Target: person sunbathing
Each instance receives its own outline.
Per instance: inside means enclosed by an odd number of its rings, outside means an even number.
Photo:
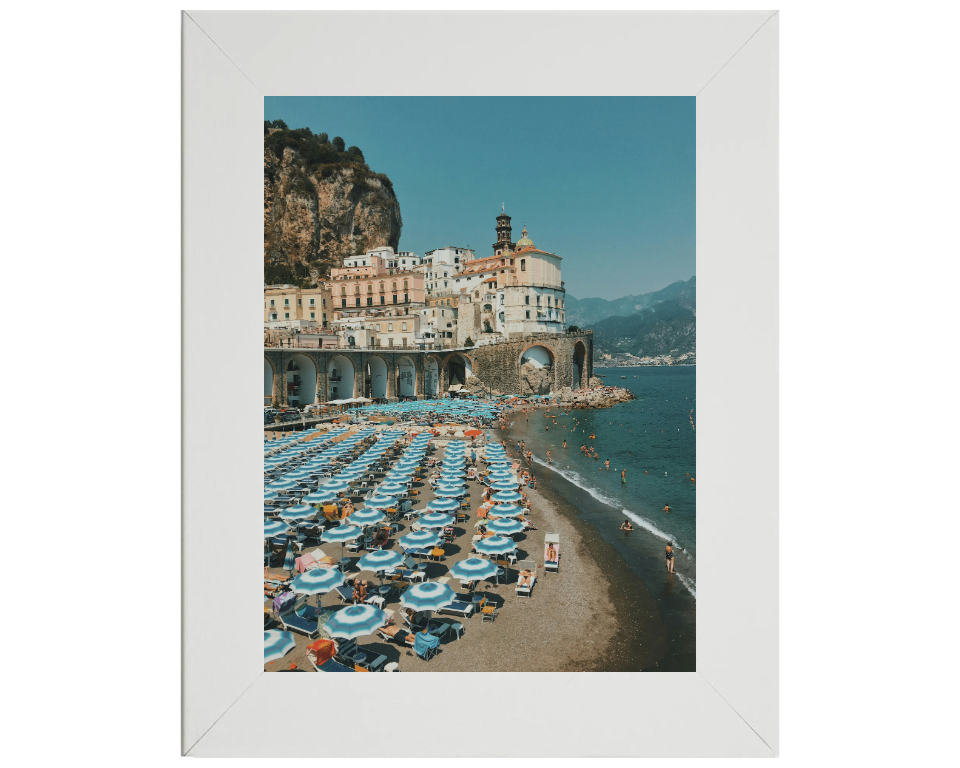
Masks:
[[[414,635],[393,624],[388,624],[380,629],[379,632],[388,638],[400,643],[413,646],[415,638]]]
[[[344,505],[342,509],[341,515],[341,519],[345,519],[351,515],[355,510],[352,502],[348,500]]]
[[[389,536],[388,532],[386,528],[379,528],[376,533],[372,541],[372,546],[383,548],[387,543]]]
[[[526,569],[521,571],[520,572],[518,578],[518,587],[526,587],[528,588],[532,586],[532,578],[534,577],[534,573],[531,571]]]

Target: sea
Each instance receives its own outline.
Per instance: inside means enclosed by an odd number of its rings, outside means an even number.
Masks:
[[[595,527],[623,558],[658,603],[671,652],[659,669],[690,669],[695,653],[695,629],[697,578],[696,503],[696,366],[666,366],[660,367],[593,369],[605,384],[629,388],[638,399],[609,408],[565,411],[559,408],[508,414],[506,436],[512,450],[521,439],[533,453],[534,475],[583,520]],[[670,543],[675,551],[674,576],[665,573],[665,545]],[[599,456],[595,459],[580,452],[581,445],[593,446]],[[620,525],[629,518],[634,529],[630,534],[620,530]]]

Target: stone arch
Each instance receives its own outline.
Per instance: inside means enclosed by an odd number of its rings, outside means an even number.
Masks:
[[[372,355],[367,358],[366,362],[365,371],[369,378],[369,390],[364,393],[364,396],[371,398],[386,398],[388,391],[389,367],[385,360],[380,355]]]
[[[274,400],[274,365],[265,355],[264,360],[264,406],[272,405]]]
[[[411,397],[416,396],[416,365],[414,361],[410,356],[404,355],[397,360],[397,385],[395,390],[398,397]]]
[[[554,382],[556,357],[553,349],[541,343],[530,343],[522,350],[519,357],[520,381],[520,394],[548,394],[552,391]]]
[[[304,354],[294,354],[289,359],[285,367],[284,385],[286,389],[288,404],[302,408],[315,402],[317,378],[317,369],[315,361],[309,356]]]
[[[424,361],[424,395],[429,396],[435,396],[439,394],[440,388],[440,372],[442,368],[441,362],[436,355],[427,355]]]
[[[354,363],[350,357],[343,355],[333,355],[328,364],[328,396],[329,400],[347,399],[355,397],[355,381],[356,371]]]
[[[472,375],[473,369],[473,361],[468,355],[461,353],[451,353],[444,359],[443,364],[447,387],[454,384],[465,384],[468,378]]]
[[[573,359],[572,379],[574,388],[580,388],[585,387],[587,382],[585,378],[586,370],[586,348],[582,340],[578,340],[574,346]]]

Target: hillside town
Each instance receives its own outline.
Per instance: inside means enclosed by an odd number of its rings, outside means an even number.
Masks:
[[[624,367],[666,366],[681,365],[696,365],[696,352],[679,353],[679,350],[672,350],[670,354],[654,356],[639,356],[628,353],[601,354],[596,362],[597,367],[609,368]]]
[[[472,347],[536,334],[565,332],[565,286],[561,278],[561,256],[537,248],[524,227],[519,240],[513,243],[511,218],[503,209],[496,219],[496,239],[490,256],[478,257],[473,249],[454,246],[433,249],[422,256],[408,251],[395,252],[391,246],[380,246],[346,258],[313,288],[284,284],[264,285],[264,346],[291,346],[327,349],[438,349]]]

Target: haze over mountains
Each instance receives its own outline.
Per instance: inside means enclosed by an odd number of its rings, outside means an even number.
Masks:
[[[678,281],[658,291],[612,300],[594,298],[578,299],[568,294],[566,300],[566,320],[568,326],[574,325],[594,330],[595,355],[626,353],[639,357],[696,353],[696,276],[686,281]]]

